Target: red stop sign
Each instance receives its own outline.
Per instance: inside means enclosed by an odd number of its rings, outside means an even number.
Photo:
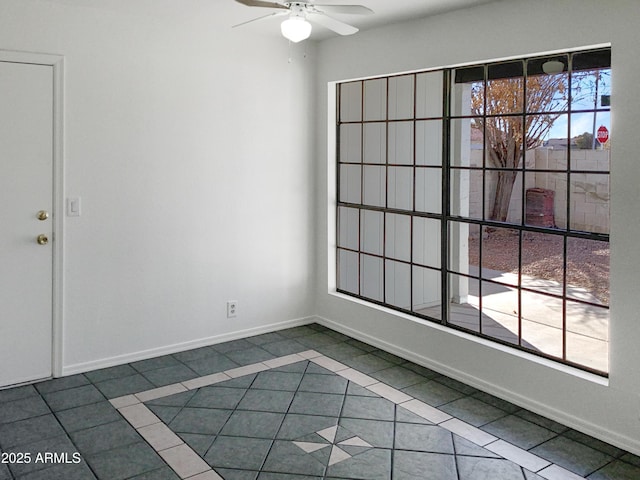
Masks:
[[[600,144],[604,144],[608,141],[609,137],[609,133],[608,129],[604,126],[600,126],[597,131],[597,139]]]

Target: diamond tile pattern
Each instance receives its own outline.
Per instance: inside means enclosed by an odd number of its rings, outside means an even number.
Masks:
[[[43,479],[163,480],[167,479],[280,480],[327,479],[408,480],[430,478],[441,480],[525,480],[563,478],[640,479],[640,461],[638,457],[445,376],[317,324],[312,324],[7,390],[0,391],[0,453],[36,456],[48,452],[51,461],[0,463],[0,480]]]

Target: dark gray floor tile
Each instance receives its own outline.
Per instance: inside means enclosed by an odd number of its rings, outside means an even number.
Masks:
[[[79,387],[42,394],[45,400],[51,409],[55,412],[81,406],[105,401],[104,395],[93,385],[85,385]]]
[[[625,453],[625,451],[607,443],[585,434],[572,429],[565,431],[562,435],[592,448],[606,454],[616,458],[619,457]]]
[[[254,347],[253,344],[244,339],[235,340],[214,345],[211,347],[218,352],[224,354],[235,351],[248,349]]]
[[[78,407],[59,412],[56,415],[59,421],[68,433],[116,421],[122,418],[114,407],[108,402],[104,401],[97,403]]]
[[[261,348],[278,357],[293,354],[298,353],[309,349],[294,339],[285,339],[283,340],[261,346]]]
[[[587,477],[590,480],[635,480],[640,479],[640,466],[636,466],[619,460],[615,460]]]
[[[216,354],[185,362],[188,367],[199,375],[202,376],[225,371],[240,366],[224,355],[217,353]]]
[[[87,457],[87,461],[97,476],[101,480],[124,480],[145,473],[158,470],[166,465],[154,450],[145,443],[141,442],[136,444],[124,446],[116,449],[101,452]]]
[[[185,365],[180,364],[177,365],[156,369],[144,372],[143,375],[148,380],[157,387],[164,386],[192,379],[201,375],[199,375]]]
[[[275,358],[276,356],[261,348],[253,346],[253,347],[248,349],[230,352],[226,354],[231,360],[242,366],[244,365],[248,365],[264,361]]]
[[[334,375],[330,375],[312,374],[308,373],[304,375],[299,387],[299,391],[322,393],[344,394],[346,392],[348,381],[340,376]]]
[[[435,425],[424,425],[414,424],[396,423],[394,448],[402,450],[409,450],[435,453],[452,454],[454,453],[453,441],[451,432]]]
[[[494,435],[506,441],[522,448],[528,450],[535,446],[554,438],[556,433],[534,424],[514,415],[510,415],[480,427],[485,431]]]
[[[300,337],[307,336],[317,333],[317,331],[305,325],[282,330],[281,329],[278,333],[286,338],[296,338]]]
[[[247,391],[241,402],[237,406],[238,410],[246,410],[267,412],[284,413],[288,411],[294,396],[294,392],[286,391],[260,390],[251,389]]]
[[[179,436],[183,441],[193,449],[196,453],[203,458],[213,443],[216,437],[213,435],[183,433],[179,434]]]
[[[217,473],[225,479],[223,480],[257,480],[259,473],[258,471],[245,470],[231,469],[217,469]]]
[[[182,407],[167,406],[155,405],[148,405],[148,407],[163,423],[168,424],[178,415],[182,409]]]
[[[406,360],[398,356],[383,350],[376,350],[371,353],[395,365],[401,365],[409,362]]]
[[[3,390],[0,391],[0,404],[39,395],[33,385],[28,385],[20,387],[16,387]]]
[[[82,374],[53,379],[35,384],[36,389],[42,394],[73,388],[89,384],[89,380]]]
[[[295,339],[300,343],[304,345],[309,349],[315,349],[323,346],[327,346],[339,343],[339,341],[324,333],[317,333]]]
[[[341,342],[347,342],[345,341],[352,339],[349,336],[339,332],[329,329],[326,330],[321,333],[323,333]]]
[[[626,453],[620,457],[620,460],[631,464],[640,467],[640,457],[632,454],[630,453]]]
[[[131,376],[108,380],[94,384],[103,394],[108,399],[116,398],[121,396],[138,393],[144,391],[155,388],[155,386],[139,373]]]
[[[415,384],[426,382],[428,379],[402,366],[396,366],[375,372],[369,375],[397,389],[402,389]]]
[[[455,434],[451,435],[453,436],[454,447],[456,455],[472,456],[476,457],[495,458],[502,458],[502,457],[484,448],[479,446],[472,442],[466,439]]]
[[[314,363],[310,363],[307,368],[306,371],[307,374],[330,375],[335,375],[335,373],[329,370]]]
[[[367,352],[347,343],[343,342],[335,344],[326,346],[321,346],[316,348],[317,351],[327,356],[335,359],[339,361],[350,358],[362,355]]]
[[[425,419],[406,409],[399,405],[396,405],[396,416],[395,418],[396,422],[408,423],[421,424],[425,424],[429,425],[433,424],[433,423]]]
[[[134,369],[141,373],[156,369],[163,368],[180,365],[181,363],[174,358],[173,356],[169,355],[165,355],[163,356],[157,357],[135,362],[130,364]]]
[[[134,375],[138,372],[129,365],[125,364],[126,365],[122,365],[96,370],[91,372],[85,373],[85,376],[93,383]]]
[[[159,469],[144,473],[131,478],[130,480],[180,480],[180,478],[170,467],[166,466]]]
[[[333,417],[295,414],[287,414],[277,435],[277,439],[290,440],[296,440],[302,437],[333,426],[337,425],[337,418]]]
[[[218,436],[204,458],[214,469],[221,468],[259,470],[263,463],[272,445],[272,440],[249,438],[232,437]]]
[[[479,391],[473,387],[472,387],[461,382],[446,376],[439,376],[434,378],[435,381],[447,386],[448,387],[461,392],[466,395],[471,395]]]
[[[459,480],[525,480],[524,474],[521,467],[512,462],[502,459],[479,458],[462,456],[457,458],[457,463]]]
[[[212,346],[208,346],[198,348],[172,354],[173,357],[180,362],[184,363],[219,354]]]
[[[198,390],[193,390],[155,399],[145,402],[147,406],[153,405],[158,406],[172,406],[181,407],[187,405],[190,400],[199,392],[204,389],[200,389]]]
[[[375,393],[352,382],[349,382],[347,389],[347,395],[358,396],[373,397],[377,397],[379,396]]]
[[[530,450],[530,452],[575,473],[579,475],[586,476],[601,468],[614,459],[612,457],[568,438],[560,436],[552,439]]]
[[[28,444],[40,440],[63,435],[64,431],[52,413],[7,424],[0,425],[0,446],[5,451],[9,448]]]
[[[266,389],[273,390],[296,391],[302,380],[303,373],[295,372],[267,371],[259,372],[251,387],[253,389]]]
[[[440,374],[428,368],[409,362],[405,364],[404,363],[403,367],[416,373],[428,379],[433,379],[440,376]]]
[[[301,449],[291,442],[283,441],[275,441],[269,453],[264,466],[265,471],[316,476],[322,476],[325,470],[325,466],[313,456]]]
[[[3,403],[0,407],[0,424],[13,422],[50,413],[50,409],[40,396],[30,396],[25,398]]]
[[[189,401],[187,405],[190,407],[211,408],[234,410],[247,391],[243,389],[213,386],[199,389],[195,395]]]
[[[361,341],[355,339],[351,339],[344,342],[350,345],[354,346],[368,353],[378,350],[377,347],[371,345]]]
[[[278,431],[285,415],[279,413],[243,411],[238,410],[233,413],[219,434],[225,436],[234,436],[254,438],[273,439]]]
[[[257,480],[322,480],[322,477],[303,475],[293,475],[277,473],[269,472],[262,472],[258,475]]]
[[[89,455],[123,446],[137,443],[143,440],[137,432],[129,423],[124,420],[120,420],[115,422],[110,423],[75,432],[70,434],[73,441],[80,451],[85,455]]]
[[[270,332],[272,333],[267,333],[250,337],[245,340],[255,345],[262,346],[266,344],[272,343],[286,339],[277,332]]]
[[[328,394],[324,393],[304,392],[297,392],[289,409],[290,413],[300,414],[332,416],[336,417],[340,415],[344,399],[343,395]]]
[[[370,353],[358,356],[343,360],[343,363],[365,374],[369,374],[395,366],[393,363],[378,356],[373,353]]]
[[[404,451],[396,450],[393,456],[393,480],[458,480],[454,458],[452,455],[446,455],[429,453]]]
[[[446,404],[464,397],[466,395],[461,392],[448,387],[438,382],[432,380],[428,382],[414,385],[403,389],[404,392],[435,407]]]
[[[489,394],[481,391],[476,391],[472,396],[477,399],[502,410],[510,414],[516,413],[522,409],[520,407],[509,402]]]
[[[217,435],[230,416],[233,411],[227,410],[223,410],[200,408],[192,408],[186,407],[173,419],[169,425],[170,429],[178,433],[188,433],[211,434]]]
[[[10,464],[9,467],[15,477],[20,477],[41,470],[47,469],[54,466],[54,459],[44,456],[54,454],[66,458],[70,462],[79,461],[78,465],[84,462],[82,457],[66,435],[64,434],[58,436],[40,440],[30,443],[14,447],[6,450],[9,453],[18,453],[29,456],[31,461],[27,462]]]
[[[347,396],[343,407],[342,414],[342,418],[353,418],[379,420],[394,421],[395,415],[395,404],[384,398],[369,397]]]
[[[0,480],[13,480],[13,477],[9,470],[8,465],[7,463],[0,463]]]
[[[250,375],[246,375],[219,383],[218,385],[222,387],[237,388],[246,389],[250,387],[254,381],[257,375],[255,373]]]
[[[530,422],[552,431],[559,434],[564,432],[568,430],[569,428],[559,423],[535,413],[525,409],[520,409],[514,414]]]
[[[378,448],[393,448],[394,423],[390,422],[358,419],[343,419],[339,422],[341,427],[352,433],[349,437],[357,436],[369,443],[371,445]]]
[[[441,410],[455,417],[475,426],[481,426],[503,417],[507,416],[507,412],[485,403],[473,397],[464,397],[462,398],[441,406]]]
[[[307,360],[298,362],[271,369],[270,371],[274,372],[293,373],[303,373],[307,370],[307,366],[311,363]]]
[[[335,477],[347,479],[391,480],[391,451],[383,449],[370,449],[361,454],[327,467],[327,477]]]
[[[19,480],[95,480],[96,478],[86,464],[82,463],[83,464],[58,464],[43,470],[35,471],[20,477]]]

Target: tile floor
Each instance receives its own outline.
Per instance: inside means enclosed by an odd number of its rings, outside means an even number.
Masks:
[[[241,480],[384,479],[487,480],[640,479],[640,458],[466,385],[341,334],[314,324],[12,389],[0,391],[0,480],[33,479]]]

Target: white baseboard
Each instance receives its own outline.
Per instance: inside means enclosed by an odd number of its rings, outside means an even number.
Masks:
[[[493,384],[441,363],[422,355],[345,326],[332,320],[321,317],[316,317],[316,322],[351,337],[362,341],[412,362],[430,369],[500,398],[569,427],[640,456],[640,439],[630,437],[611,431],[568,413],[556,409]]]
[[[62,376],[66,376],[124,364],[170,354],[230,341],[298,326],[310,324],[318,321],[318,317],[312,316],[274,323],[253,328],[245,329],[191,341],[174,344],[118,356],[105,358],[93,361],[64,366],[62,370]]]

